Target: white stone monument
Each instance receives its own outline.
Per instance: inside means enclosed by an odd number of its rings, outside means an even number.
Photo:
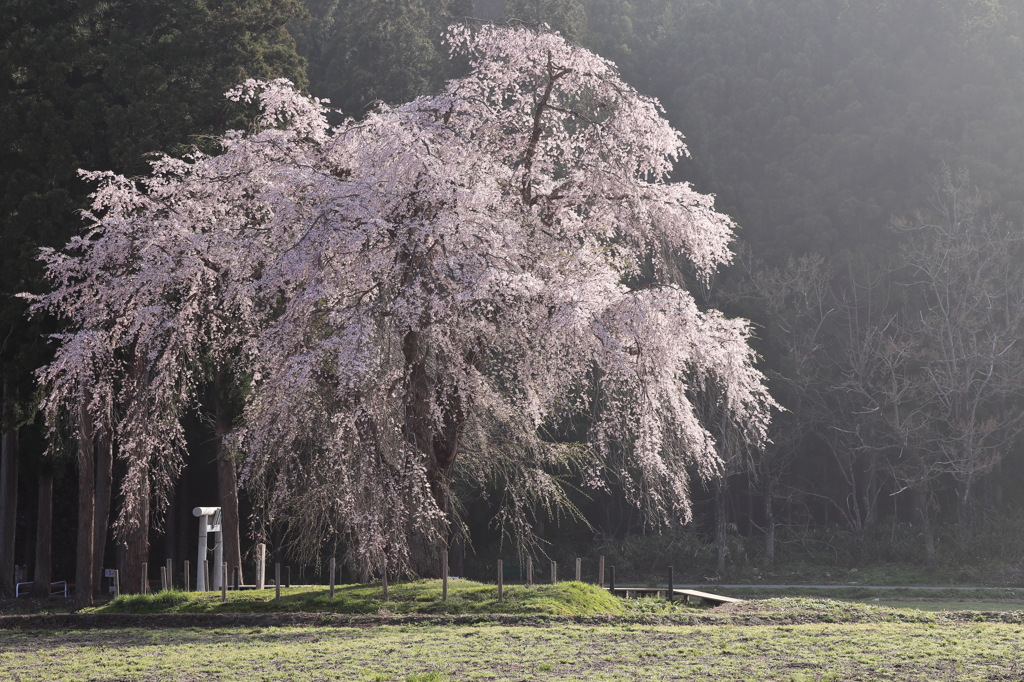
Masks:
[[[192,514],[199,518],[199,526],[197,576],[196,586],[198,591],[216,590],[221,589],[223,553],[223,536],[220,507],[195,507]],[[206,585],[206,573],[203,562],[208,560],[208,533],[215,533],[215,543],[213,560],[210,564],[210,574],[212,585]]]

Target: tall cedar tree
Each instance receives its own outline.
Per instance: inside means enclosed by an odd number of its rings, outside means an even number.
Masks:
[[[307,59],[311,91],[319,97],[327,98],[348,117],[361,118],[381,101],[394,105],[439,89],[459,64],[448,59],[441,37],[449,24],[472,18],[474,12],[471,0],[305,0],[309,16],[294,20],[289,26],[295,36],[299,53]]]
[[[302,9],[294,0],[149,0],[142,2],[100,2],[96,0],[3,0],[0,10],[0,128],[5,132],[0,147],[0,285],[4,294],[0,299],[0,366],[6,387],[5,405],[16,392],[27,405],[32,394],[32,371],[46,362],[50,351],[41,339],[49,321],[27,320],[25,303],[13,296],[17,291],[41,291],[41,268],[33,254],[42,246],[60,247],[79,231],[82,223],[77,211],[86,206],[89,186],[77,177],[79,168],[116,171],[130,176],[145,171],[147,155],[157,150],[184,150],[191,145],[206,146],[207,135],[239,123],[240,110],[225,105],[222,92],[247,77],[284,76],[304,85],[304,66],[284,25]],[[83,443],[78,456],[92,451],[95,462],[79,462],[82,475],[79,488],[84,499],[97,496],[93,518],[79,518],[79,534],[96,531],[93,551],[102,556],[109,508],[111,468],[110,438],[98,424],[95,447]],[[145,527],[125,538],[134,541],[123,586],[140,585],[138,570],[147,544]],[[77,585],[99,584],[91,556],[78,556]],[[0,595],[10,591],[12,552],[1,551]],[[13,544],[13,525],[0,508],[0,541]],[[14,466],[16,438],[5,440],[3,472]],[[229,533],[228,560],[239,562],[238,528]],[[220,488],[230,507],[235,492]],[[89,601],[91,590],[79,590],[79,601]],[[17,491],[4,489],[0,498],[7,499]],[[67,417],[74,422],[78,413],[70,411]]]

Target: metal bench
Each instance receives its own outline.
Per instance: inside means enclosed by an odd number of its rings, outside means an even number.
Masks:
[[[655,597],[665,597],[667,592],[667,588],[631,587],[616,587],[611,591],[617,596],[628,598]]]
[[[50,596],[59,595],[66,597],[68,596],[68,585],[67,581],[58,581],[50,583]],[[16,584],[16,598],[21,596],[21,588],[25,587],[27,593],[34,584],[34,580],[27,582],[21,582]],[[53,589],[56,585],[59,588],[55,591]]]
[[[688,603],[691,597],[700,599],[704,602],[711,603],[717,605],[728,603],[739,603],[745,600],[734,598],[688,589],[676,589],[674,594],[682,595],[684,603]]]
[[[703,602],[719,605],[725,603],[738,603],[745,600],[688,589],[677,589],[673,589],[673,595],[680,597],[684,603],[688,603],[691,598],[698,598]],[[669,590],[664,587],[616,587],[611,591],[617,596],[628,598],[638,598],[647,596],[658,597],[665,597]]]

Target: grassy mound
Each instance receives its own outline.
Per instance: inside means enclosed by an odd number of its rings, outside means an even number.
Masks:
[[[231,613],[326,612],[346,614],[496,614],[563,615],[624,614],[632,607],[598,586],[577,582],[565,582],[554,585],[506,586],[503,601],[498,601],[496,586],[462,580],[450,582],[448,600],[441,602],[441,580],[422,580],[390,586],[388,600],[384,602],[381,584],[338,586],[333,600],[326,588],[297,587],[282,589],[281,599],[276,601],[274,589],[229,591],[226,602],[221,602],[220,592],[190,592],[170,591],[149,595],[124,595],[102,606],[83,611],[95,613]]]

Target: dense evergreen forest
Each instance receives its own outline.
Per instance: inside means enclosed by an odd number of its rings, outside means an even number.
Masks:
[[[749,452],[722,427],[716,433],[725,476],[694,486],[695,520],[666,528],[649,523],[614,485],[585,495],[572,477],[564,480],[580,515],[557,519],[538,511],[534,531],[548,542],[533,549],[562,560],[605,553],[639,579],[673,563],[695,575],[736,574],[750,567],[807,562],[845,567],[883,562],[944,569],[972,566],[1019,578],[1024,557],[1024,346],[1024,17],[1018,4],[993,0],[763,0],[342,0],[125,3],[3,0],[0,15],[0,221],[0,336],[3,379],[3,457],[0,469],[0,596],[13,592],[14,566],[26,565],[28,576],[75,577],[76,551],[96,553],[91,581],[99,589],[99,567],[119,565],[123,574],[194,555],[192,506],[220,504],[235,514],[229,561],[250,566],[250,504],[220,441],[245,400],[220,376],[209,375],[201,409],[185,418],[189,456],[177,482],[148,494],[140,532],[114,535],[126,468],[98,434],[92,472],[83,477],[71,441],[48,447],[32,373],[52,352],[42,335],[60,330],[58,320],[27,318],[19,292],[45,289],[38,248],[59,248],[77,233],[91,187],[75,174],[79,168],[142,174],[151,152],[207,149],[211,134],[248,125],[250,111],[224,101],[221,93],[249,77],[286,77],[354,117],[437,90],[466,66],[449,58],[441,35],[451,22],[484,20],[549,26],[617,64],[624,81],[660,101],[670,122],[685,134],[691,156],[678,162],[677,176],[712,194],[738,225],[737,258],[708,285],[693,281],[705,304],[755,321],[764,371],[783,410],[775,416],[769,448]],[[485,493],[466,487],[459,510],[473,548],[457,541],[452,573],[483,577],[495,557],[519,551],[492,521],[502,497],[500,485]],[[281,522],[267,531],[280,560],[297,561]],[[553,437],[569,440],[586,424],[560,425]],[[722,423],[713,398],[703,406],[708,424]],[[330,536],[322,552],[344,552]]]

